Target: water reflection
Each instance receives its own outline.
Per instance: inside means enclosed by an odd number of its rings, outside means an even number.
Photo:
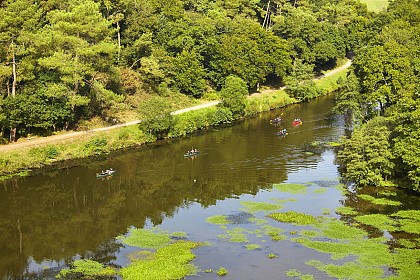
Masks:
[[[43,265],[57,267],[69,262],[76,256],[94,256],[105,263],[113,262],[121,247],[113,238],[126,232],[128,227],[142,228],[148,225],[159,225],[166,219],[176,216],[179,211],[199,206],[204,209],[218,204],[222,201],[248,194],[253,195],[271,187],[273,183],[283,182],[299,170],[316,170],[316,176],[308,172],[305,178],[298,178],[306,181],[336,173],[335,166],[328,165],[323,169],[319,167],[324,159],[325,142],[337,140],[343,132],[342,120],[330,113],[333,105],[331,96],[305,104],[300,104],[264,114],[227,127],[212,129],[190,137],[165,141],[113,155],[101,161],[91,160],[78,167],[49,173],[39,176],[5,182],[0,192],[0,275],[4,278],[17,278],[34,272],[53,273],[42,269]],[[278,129],[268,121],[282,113],[283,122],[281,126],[287,128],[289,134],[283,138],[276,135]],[[95,174],[110,167],[117,171],[113,177],[98,180]],[[202,152],[197,158],[184,159],[183,154],[192,147],[197,148]],[[297,116],[303,120],[303,125],[294,128],[291,123]],[[329,153],[326,157],[333,157],[335,153]]]

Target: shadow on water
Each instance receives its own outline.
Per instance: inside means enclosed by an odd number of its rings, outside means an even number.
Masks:
[[[263,114],[228,127],[213,129],[184,138],[161,141],[155,144],[113,154],[102,161],[85,162],[79,166],[32,177],[6,181],[0,191],[0,274],[5,279],[49,277],[78,257],[88,257],[117,267],[126,265],[125,249],[114,237],[126,234],[129,227],[146,228],[159,225],[170,230],[183,230],[201,241],[214,238],[214,233],[205,222],[205,217],[218,213],[229,214],[231,218],[240,221],[244,214],[237,211],[240,201],[245,198],[259,197],[270,200],[269,191],[274,183],[280,183],[285,181],[306,182],[333,178],[337,181],[337,169],[334,163],[334,152],[322,145],[316,147],[310,143],[324,143],[337,140],[343,133],[343,120],[330,112],[334,102],[331,96],[321,98],[309,103],[296,105]],[[265,260],[254,258],[252,267],[247,262],[256,252],[251,252],[245,257],[237,253],[228,253],[223,258],[221,253],[231,252],[231,243],[221,246],[198,249],[197,264],[210,266],[215,264],[215,256],[222,258],[225,265],[242,263],[236,279],[252,279],[245,276],[257,267],[267,266],[274,270],[273,264],[267,264]],[[97,179],[95,173],[111,167],[117,171],[112,177]],[[202,152],[194,158],[184,158],[183,154],[192,148],[197,148]],[[271,125],[268,121],[281,114],[284,121],[278,127]],[[312,203],[315,212],[325,201],[308,198],[308,205]],[[275,135],[279,128],[287,128],[289,134],[283,138]],[[295,117],[303,119],[303,125],[294,128],[291,124]],[[332,205],[339,206],[339,195],[332,195]],[[271,271],[258,275],[270,278],[278,272]],[[294,256],[307,253],[303,249],[295,248]]]

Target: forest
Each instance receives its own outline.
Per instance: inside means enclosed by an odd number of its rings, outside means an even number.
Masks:
[[[344,178],[362,185],[387,185],[393,179],[402,179],[416,190],[420,190],[420,154],[418,100],[420,3],[415,0],[391,0],[387,11],[373,12],[367,10],[366,5],[354,0],[82,0],[2,0],[0,4],[0,126],[3,143],[30,135],[49,135],[56,131],[82,128],[89,120],[97,119],[110,123],[127,120],[132,112],[161,108],[178,100],[222,99],[227,110],[237,117],[243,114],[242,97],[264,85],[287,85],[287,93],[298,100],[305,101],[318,95],[312,84],[312,78],[335,66],[345,57],[353,58],[353,67],[343,85],[343,90],[337,93],[337,112],[343,113],[354,124],[352,137],[344,140],[338,158]]]

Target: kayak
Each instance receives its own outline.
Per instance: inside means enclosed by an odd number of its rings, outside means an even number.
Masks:
[[[113,176],[116,171],[114,170],[106,170],[105,172],[97,173],[96,174],[96,178],[103,178],[111,176]]]
[[[197,151],[193,152],[188,152],[184,154],[184,157],[190,157],[195,156],[200,154],[200,151]]]
[[[297,126],[302,124],[302,121],[293,121],[292,124],[293,126]]]

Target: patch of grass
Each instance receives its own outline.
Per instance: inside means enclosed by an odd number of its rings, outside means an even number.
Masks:
[[[264,202],[243,201],[242,201],[241,200],[240,204],[245,207],[246,207],[246,211],[253,213],[261,211],[271,211],[281,209],[282,207],[281,205]]]
[[[342,207],[338,207],[335,211],[337,214],[344,215],[357,215],[358,213],[357,211],[350,207],[346,206],[340,206]]]
[[[297,225],[313,225],[318,223],[319,221],[313,216],[308,214],[295,212],[293,211],[287,211],[289,212],[276,213],[272,213],[266,216],[281,222],[287,223],[291,223]]]
[[[105,267],[100,263],[93,260],[83,259],[74,261],[71,268],[61,270],[59,274],[55,277],[58,278],[72,279],[79,278],[87,278],[92,279],[97,277],[114,276],[117,272],[115,268]]]
[[[196,256],[190,251],[203,244],[187,241],[179,241],[157,250],[152,259],[142,260],[136,261],[120,270],[120,273],[123,279],[129,280],[146,279],[160,279],[164,280],[175,279],[182,279],[188,275],[193,275],[197,273],[197,268],[190,263]]]
[[[254,250],[261,249],[261,245],[257,244],[248,244],[245,246],[247,250]]]
[[[275,184],[274,183],[273,188],[279,191],[284,192],[295,194],[305,194],[307,191],[307,187],[303,185],[299,184],[292,184],[284,183],[282,184]]]
[[[364,194],[360,194],[356,196],[372,203],[379,205],[383,205],[398,206],[402,205],[402,203],[398,201],[395,201],[384,198],[376,198],[372,196]]]
[[[206,222],[213,224],[220,225],[224,225],[229,224],[229,222],[226,216],[222,215],[216,215],[214,216],[208,217],[206,220]]]
[[[170,243],[171,241],[170,235],[166,232],[160,231],[156,229],[151,230],[145,229],[131,229],[128,236],[118,236],[117,239],[124,243],[128,245],[133,246],[144,248],[152,248],[154,249],[162,247]]]
[[[397,229],[396,227],[397,225],[396,221],[383,214],[370,214],[368,215],[358,216],[354,218],[354,219],[360,223],[371,226],[375,227],[381,230],[394,231],[398,230]]]
[[[230,242],[237,243],[244,243],[249,242],[247,235],[244,233],[248,233],[249,232],[244,229],[239,227],[237,227],[230,230],[226,230],[226,234],[224,234],[216,235],[220,238],[226,240]]]
[[[222,267],[221,266],[217,272],[218,275],[222,277],[223,276],[227,275],[228,274],[228,270],[226,268]]]

